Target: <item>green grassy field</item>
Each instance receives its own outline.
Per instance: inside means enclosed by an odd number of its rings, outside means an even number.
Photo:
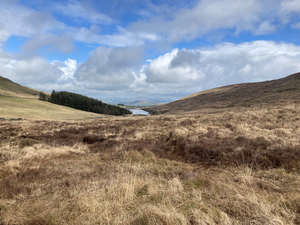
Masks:
[[[78,110],[67,107],[56,105],[51,103],[38,100],[34,99],[30,99],[10,97],[0,96],[0,116],[6,119],[15,118],[19,118],[31,120],[65,120],[82,119],[86,119],[98,117],[108,117],[105,115],[88,112]]]

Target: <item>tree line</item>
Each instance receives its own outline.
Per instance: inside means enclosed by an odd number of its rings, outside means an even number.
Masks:
[[[85,111],[103,114],[114,115],[120,115],[129,114],[133,113],[130,110],[126,109],[116,106],[107,104],[102,102],[102,101],[78,94],[64,91],[57,92],[53,90],[50,97],[42,92],[40,92],[39,99],[41,100],[50,102],[56,104],[66,106],[77,109]]]

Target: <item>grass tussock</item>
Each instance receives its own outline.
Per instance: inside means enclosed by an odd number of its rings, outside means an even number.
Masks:
[[[299,176],[300,166],[300,122],[299,118],[300,106],[295,104],[261,108],[241,108],[234,111],[220,111],[209,114],[198,114],[170,116],[136,117],[121,117],[84,121],[25,121],[14,123],[0,122],[0,224],[188,224],[300,224],[300,180]]]

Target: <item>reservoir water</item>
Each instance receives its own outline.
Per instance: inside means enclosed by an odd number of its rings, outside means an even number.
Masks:
[[[128,109],[133,113],[131,114],[144,115],[151,115],[149,113],[143,110],[139,109]]]

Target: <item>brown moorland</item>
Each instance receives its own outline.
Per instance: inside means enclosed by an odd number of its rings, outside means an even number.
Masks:
[[[201,110],[206,109],[223,109],[235,107],[247,107],[258,106],[264,104],[269,104],[281,102],[283,103],[292,101],[299,103],[300,95],[300,72],[277,80],[254,83],[245,83],[226,86],[212,89],[194,94],[170,103],[150,107],[146,110],[153,114],[157,114],[170,113],[175,114]]]
[[[286,102],[259,106],[227,108],[226,110],[204,111],[191,114],[163,115],[144,117],[112,117],[104,119],[75,121],[36,121],[0,122],[0,224],[173,224],[300,224],[300,142],[300,103]]]

